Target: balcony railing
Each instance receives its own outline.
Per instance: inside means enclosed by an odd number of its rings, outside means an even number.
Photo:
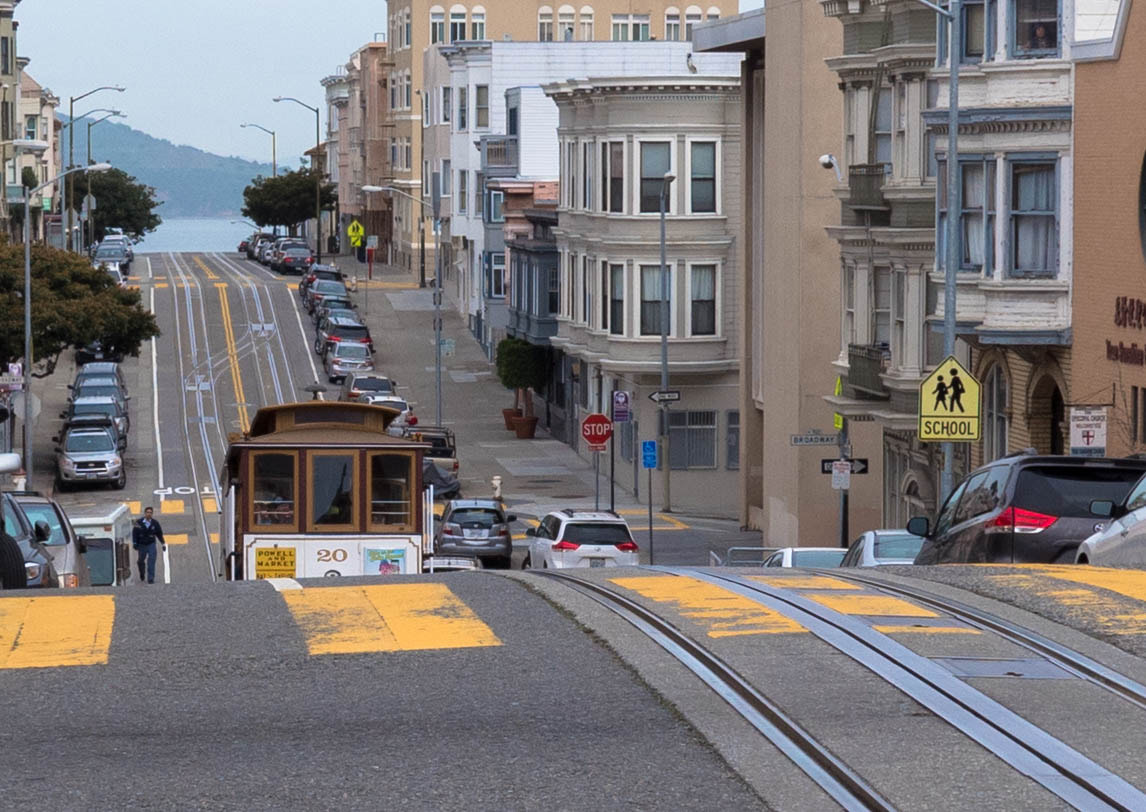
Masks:
[[[516,136],[484,136],[480,140],[483,171],[488,175],[499,175],[516,174],[518,163],[518,145]]]
[[[883,162],[874,164],[854,164],[849,167],[849,194],[848,205],[852,210],[885,211],[889,209],[888,205],[882,194],[882,189],[886,172],[886,166]]]
[[[848,384],[860,396],[883,398],[889,397],[889,393],[882,381],[881,374],[886,371],[890,358],[890,351],[885,345],[862,345],[850,344],[848,348],[849,363]]]

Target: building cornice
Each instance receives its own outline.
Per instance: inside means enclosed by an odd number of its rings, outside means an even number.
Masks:
[[[1028,106],[969,108],[959,110],[959,134],[1058,132],[1070,132],[1073,113],[1072,105],[1054,105],[1050,106]],[[929,130],[937,134],[947,134],[947,109],[931,109],[923,112],[922,117]]]

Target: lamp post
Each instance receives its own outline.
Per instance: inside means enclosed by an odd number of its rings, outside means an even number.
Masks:
[[[69,97],[69,126],[74,122],[74,102],[101,91],[106,90],[114,90],[122,93],[126,88],[122,86],[117,85],[113,86],[101,86],[76,96]],[[66,216],[66,223],[67,231],[64,244],[66,250],[72,250],[72,241],[71,237],[72,225],[72,213],[69,207]],[[64,169],[69,170],[73,168],[74,139],[74,127],[69,131],[68,148],[68,166]],[[64,184],[69,186],[68,193],[63,197],[65,201],[72,198],[74,193],[74,187],[70,187],[72,179],[69,175]]]
[[[666,210],[668,206],[668,190],[675,176],[666,171],[663,178],[659,199],[660,235],[661,304],[660,311],[661,357],[661,392],[667,392],[669,384],[668,353],[668,338],[670,318],[669,291],[669,274],[666,259]],[[661,422],[660,429],[661,437],[662,459],[664,467],[663,486],[663,510],[667,512],[671,511],[671,480],[669,417],[669,402],[663,399],[660,404],[661,410]]]
[[[113,110],[106,108],[96,108],[86,112],[63,124],[61,130],[67,129],[69,134],[68,136],[70,145],[73,131],[72,127],[75,122],[80,121],[96,113],[115,113],[119,114],[120,110]],[[69,184],[65,182],[61,187],[60,191],[61,209],[61,217],[63,218],[67,209],[67,202],[70,198],[70,193]],[[66,235],[61,234],[65,237],[64,244],[67,246]]]
[[[110,111],[100,118],[87,123],[87,158],[86,165],[92,165],[91,132],[92,128],[99,123],[113,117],[125,117],[123,113],[119,111]],[[83,246],[85,248],[94,241],[94,227],[92,224],[92,213],[89,211],[87,219],[87,245]],[[87,173],[87,191],[86,200],[90,200],[91,196],[91,176]]]
[[[425,124],[426,120],[425,107],[425,96],[420,88],[414,91],[419,96],[421,117],[420,138],[420,167],[419,171],[420,195],[420,218],[419,222],[420,242],[419,287],[424,289],[426,285],[425,265],[426,259],[425,226],[425,207],[424,194],[426,179],[422,174],[425,170]],[[435,244],[435,251],[439,250]]]
[[[25,189],[24,198],[24,386],[24,409],[23,442],[24,464],[27,487],[31,485],[33,470],[33,456],[31,452],[30,440],[32,417],[31,376],[33,361],[31,327],[31,267],[30,250],[31,246],[30,201],[32,196],[47,187],[79,171],[90,172],[103,172],[111,168],[110,164],[103,163],[82,167],[70,168],[32,189]]]
[[[316,137],[315,154],[312,165],[315,175],[315,200],[316,222],[316,259],[317,263],[322,263],[322,254],[321,241],[322,237],[321,218],[321,175],[318,164],[321,145],[320,130],[320,112],[318,107],[313,107],[293,97],[280,97],[273,97],[273,102],[292,101],[312,111],[315,115],[315,133]]]
[[[277,159],[276,132],[272,130],[255,123],[241,123],[240,128],[254,127],[267,133],[271,136],[272,146],[272,177],[277,177]]]
[[[244,224],[252,227],[257,230],[261,230],[261,227],[249,221],[245,220],[229,220],[230,224]]]

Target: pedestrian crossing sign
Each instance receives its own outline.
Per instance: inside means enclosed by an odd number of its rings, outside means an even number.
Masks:
[[[920,441],[937,442],[969,442],[979,440],[981,431],[981,411],[980,384],[954,356],[949,356],[934,369],[921,383],[919,393],[918,437]]]

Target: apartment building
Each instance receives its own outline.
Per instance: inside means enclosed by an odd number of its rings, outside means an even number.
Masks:
[[[506,93],[528,76],[532,84],[593,75],[688,75],[691,46],[688,42],[480,42],[436,46],[425,53],[426,94],[435,101],[428,113],[425,163],[428,172],[439,175],[441,198],[450,197],[449,205],[440,207],[443,275],[476,337],[491,355],[506,326],[504,246],[500,234],[502,194],[486,190],[486,179],[513,177],[548,179],[557,178],[558,154],[556,109],[552,100],[536,92],[516,95],[517,108],[507,108]],[[703,73],[735,71],[736,57],[697,55],[692,66]],[[516,132],[527,123],[528,131]]]
[[[860,529],[903,526],[913,515],[930,515],[936,506],[941,458],[938,446],[917,441],[918,390],[924,375],[942,359],[942,334],[929,328],[927,303],[937,296],[943,281],[935,279],[936,135],[927,131],[922,112],[935,104],[938,80],[931,77],[936,61],[936,14],[913,0],[853,3],[820,0],[825,15],[840,22],[845,53],[826,59],[842,93],[843,125],[831,150],[841,177],[835,191],[841,203],[839,217],[826,230],[838,245],[841,298],[839,302],[840,342],[833,366],[842,386],[824,397],[846,421],[854,456],[869,459],[869,474],[859,484],[864,498],[854,500],[852,514]]]
[[[1074,130],[1073,135],[1074,245],[1072,324],[1074,328],[1069,384],[1070,402],[1107,407],[1106,454],[1113,456],[1146,451],[1146,318],[1146,186],[1146,105],[1142,104],[1142,88],[1146,70],[1146,7],[1122,0],[1099,4],[1076,3],[1074,26]]]
[[[525,4],[493,0],[489,4],[417,2],[389,6],[388,33],[390,61],[386,78],[391,107],[386,118],[387,136],[394,144],[398,158],[382,181],[416,197],[424,186],[421,159],[422,122],[430,108],[430,99],[416,92],[423,89],[423,51],[433,45],[487,40],[521,42],[687,40],[694,25],[732,13],[736,5],[728,0],[706,0],[705,5],[680,6],[675,0],[655,0],[646,4],[625,0],[608,0],[570,5],[552,5],[542,0],[533,0]],[[432,240],[428,225],[417,215],[418,203],[395,195],[392,218],[394,239],[391,261],[401,267],[416,268],[420,231],[424,227],[428,243]],[[516,83],[540,81],[524,71]]]
[[[20,0],[0,0],[0,140],[3,144],[1,156],[3,166],[6,191],[0,203],[0,215],[7,222],[9,208],[12,204],[12,187],[18,185],[14,152],[9,142],[18,137],[17,107],[20,89],[19,84],[20,69],[17,63],[16,36],[17,24],[13,17]],[[22,190],[17,190],[16,197],[22,201]]]
[[[840,258],[838,245],[825,231],[825,225],[839,221],[840,206],[834,174],[821,168],[818,156],[830,151],[844,125],[836,78],[823,62],[839,53],[840,27],[814,3],[781,3],[695,28],[692,41],[698,52],[744,52],[741,68],[741,191],[738,197],[741,228],[737,232],[737,263],[744,269],[734,301],[739,318],[739,516],[742,524],[760,529],[768,546],[821,545],[838,539],[838,495],[820,469],[820,458],[837,454],[838,450],[795,444],[793,438],[817,432],[834,435],[832,407],[821,398],[834,382],[832,363],[839,355]],[[865,489],[873,487],[857,475],[857,503],[874,500]]]
[[[676,176],[665,192],[669,387],[682,395],[669,414],[669,458],[653,476],[651,499],[662,508],[729,517],[737,513],[739,329],[740,266],[736,242],[742,227],[739,201],[741,176],[739,55],[705,54],[696,74],[562,80],[543,87],[559,107],[560,194],[556,229],[560,294],[557,333],[549,342],[564,353],[567,378],[565,412],[574,426],[588,413],[608,411],[614,390],[631,393],[632,420],[617,425],[618,484],[631,492],[642,490],[639,441],[657,438],[658,407],[647,396],[661,388],[662,268],[660,261],[660,205],[665,173]],[[578,436],[571,439],[575,448],[588,455]]]
[[[16,157],[14,168],[14,184],[19,186],[25,168],[31,168],[37,179],[37,184],[46,182],[60,171],[59,160],[56,113],[60,100],[49,90],[41,86],[26,70],[28,59],[20,58],[20,95],[16,110],[18,126],[15,137],[46,142],[49,147],[41,154],[21,154]],[[40,191],[30,202],[32,213],[32,234],[35,239],[42,239],[44,235],[44,214],[52,212],[55,200],[56,183]],[[20,186],[14,205],[22,208],[23,190]],[[83,185],[78,183],[77,189],[84,191]]]

